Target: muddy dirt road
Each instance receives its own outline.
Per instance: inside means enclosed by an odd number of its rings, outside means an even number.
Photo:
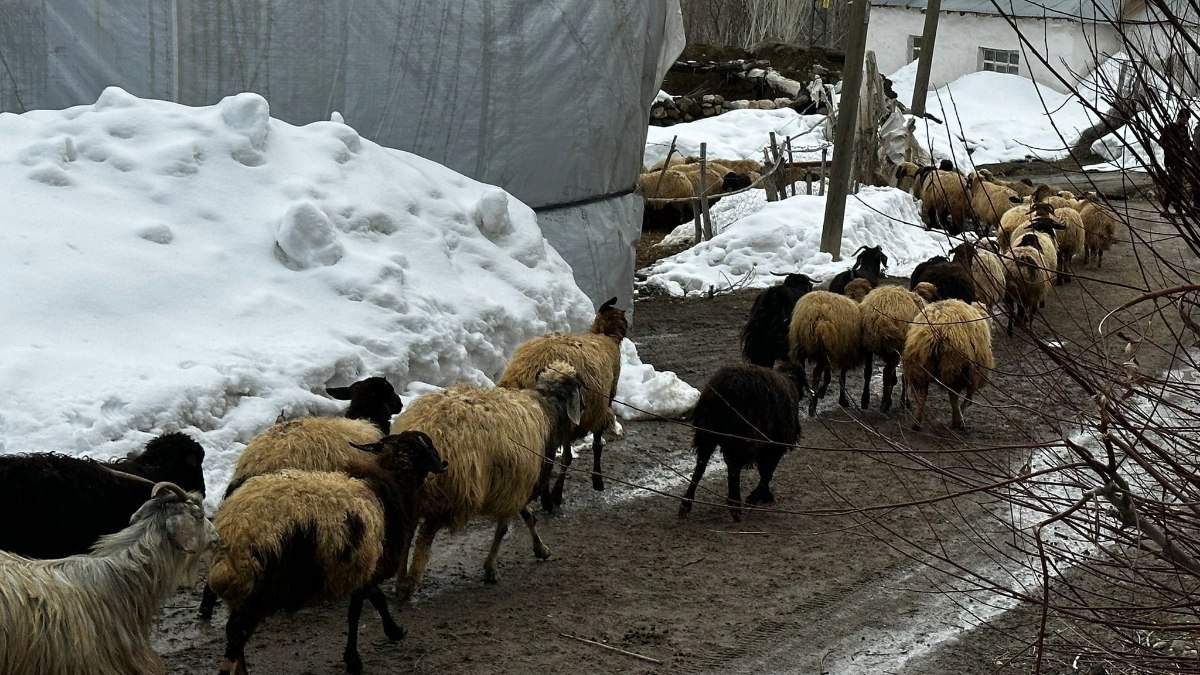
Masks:
[[[960,530],[989,505],[963,499],[950,509],[883,509],[864,515],[813,515],[820,509],[907,502],[953,490],[914,460],[883,454],[892,438],[926,452],[921,461],[941,465],[972,461],[956,451],[972,445],[1010,445],[1045,434],[1020,411],[1068,405],[1051,395],[1053,373],[1035,348],[993,330],[998,367],[990,385],[967,415],[968,432],[951,432],[945,394],[930,394],[934,423],[914,433],[906,413],[838,409],[835,394],[823,401],[816,419],[803,419],[802,447],[784,457],[773,484],[777,512],[752,513],[736,525],[724,508],[724,467],[714,457],[692,517],[677,519],[677,500],[692,466],[689,429],[666,421],[631,423],[605,454],[609,490],[593,493],[586,475],[572,474],[562,514],[541,517],[541,534],[554,553],[550,561],[535,561],[524,528],[513,526],[500,555],[500,584],[483,585],[481,566],[491,534],[487,522],[436,541],[426,582],[412,601],[398,606],[398,619],[410,631],[404,641],[388,643],[369,608],[362,619],[361,648],[366,673],[988,673],[1025,647],[1033,631],[1018,621],[1003,634],[980,630],[959,635],[967,622],[953,603],[937,605],[936,584],[902,540],[942,543],[969,564],[987,564]],[[702,300],[648,299],[637,303],[632,336],[643,359],[700,387],[719,366],[738,360],[737,334],[755,293],[746,292]],[[340,673],[346,608],[336,605],[273,618],[262,625],[247,649],[251,673]],[[224,647],[224,609],[208,625],[195,620],[199,586],[174,598],[158,628],[157,643],[171,673],[215,673]],[[1066,343],[1090,341],[1100,315],[1137,292],[1086,280],[1053,290],[1045,311]],[[1109,252],[1103,269],[1086,275],[1140,287],[1135,248],[1125,243]],[[563,635],[601,642],[655,661],[601,648]],[[861,392],[861,373],[850,374],[848,387]],[[1003,451],[990,451],[989,460],[1004,465]],[[1013,473],[1024,459],[1013,456]]]

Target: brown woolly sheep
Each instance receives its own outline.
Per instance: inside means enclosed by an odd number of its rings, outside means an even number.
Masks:
[[[990,328],[986,313],[977,306],[954,300],[945,300],[928,305],[918,312],[908,333],[902,356],[905,380],[915,399],[916,407],[916,419],[913,429],[920,429],[923,421],[927,396],[931,384],[937,383],[948,390],[952,412],[952,428],[965,429],[961,409],[970,403],[975,393],[986,384],[990,372],[995,366],[991,343]],[[960,405],[960,395],[967,400]]]
[[[655,170],[642,174],[640,180],[643,197],[647,199],[664,199],[687,198],[693,197],[692,184],[684,173],[678,169],[670,168],[665,171]]]
[[[448,470],[425,482],[419,494],[417,508],[422,520],[409,567],[398,576],[397,591],[402,598],[409,598],[424,576],[433,539],[441,528],[460,530],[475,516],[488,516],[496,520],[495,534],[484,567],[486,583],[497,582],[496,557],[511,518],[519,512],[530,533],[536,558],[545,559],[551,554],[537,533],[535,517],[527,504],[544,489],[550,464],[557,449],[580,423],[582,379],[568,363],[558,360],[539,374],[533,389],[484,389],[463,383],[416,399],[393,423],[393,433],[416,429],[427,433],[449,465]]]
[[[620,345],[628,330],[628,323],[623,311],[613,306],[618,298],[614,297],[600,306],[586,334],[556,333],[529,339],[515,350],[496,385],[512,389],[533,388],[539,373],[555,361],[564,361],[570,364],[582,379],[584,408],[582,420],[571,438],[562,444],[563,467],[552,489],[541,495],[543,508],[548,512],[561,503],[566,472],[573,460],[570,442],[591,432],[593,456],[592,483],[595,490],[604,490],[601,462],[603,447],[603,433],[613,425],[614,417],[611,406],[621,371]]]
[[[906,192],[912,192],[916,183],[916,180],[920,167],[916,164],[912,162],[902,162],[896,166],[894,173],[895,185],[897,188]]]
[[[985,180],[978,174],[974,172],[968,176],[968,182],[972,211],[984,230],[998,227],[1004,213],[1015,204],[1020,203],[1020,198],[1015,191],[1008,188]]]
[[[893,390],[897,380],[896,371],[913,317],[925,306],[925,300],[915,292],[899,286],[880,286],[869,293],[860,305],[862,319],[862,343],[865,361],[863,390],[861,404],[863,411],[869,407],[870,386],[873,370],[873,357],[877,355],[883,359],[883,386],[881,410],[887,412],[891,407]],[[907,402],[906,390],[902,390],[902,402]]]
[[[952,249],[953,262],[963,267],[970,275],[975,291],[975,299],[989,309],[1004,299],[1005,293],[1005,270],[1003,262],[999,255],[992,250],[965,242]]]
[[[856,302],[862,302],[865,297],[872,291],[873,287],[872,283],[868,279],[862,278],[856,278],[849,281],[843,290],[842,294]]]
[[[1049,266],[1050,259],[1031,241],[1027,244],[1023,240],[1013,247],[1003,259],[1005,269],[1006,287],[1004,302],[1008,317],[1007,334],[1011,336],[1013,331],[1014,315],[1022,326],[1028,326],[1047,293],[1052,277],[1052,271]]]
[[[809,417],[815,416],[817,399],[824,396],[830,381],[833,367],[840,370],[840,389],[839,404],[844,407],[850,406],[845,391],[846,372],[862,360],[861,328],[861,313],[858,303],[847,297],[826,291],[812,291],[799,299],[793,312],[789,330],[790,361],[802,370],[809,359],[814,360],[813,385],[809,392]]]
[[[1055,209],[1055,218],[1066,227],[1055,231],[1055,241],[1057,249],[1057,284],[1062,285],[1070,281],[1073,274],[1073,260],[1076,254],[1083,252],[1085,243],[1085,231],[1081,215],[1075,208],[1065,207]]]
[[[214,522],[220,542],[211,559],[210,585],[230,606],[223,674],[246,673],[245,646],[254,629],[266,617],[279,611],[294,612],[303,607],[349,598],[348,637],[343,657],[350,673],[361,673],[362,665],[357,648],[357,632],[363,601],[368,599],[380,615],[386,637],[398,641],[405,633],[392,618],[378,584],[394,574],[407,554],[406,538],[415,525],[414,506],[418,489],[429,473],[440,473],[447,468],[428,436],[419,432],[404,432],[364,447],[373,461],[349,464],[337,472],[288,470],[250,478],[222,504]]]
[[[914,194],[919,193],[922,201],[922,214],[928,226],[943,229],[951,234],[960,234],[973,214],[966,177],[955,171],[942,171],[934,169],[927,171],[918,179],[919,187],[914,186]]]
[[[978,169],[977,174],[985,180],[989,182],[1009,189],[1013,191],[1021,198],[1031,195],[1035,191],[1036,187],[1028,178],[1017,181],[1010,181],[1001,179],[996,177],[987,169]]]
[[[1085,233],[1084,253],[1082,263],[1086,266],[1095,255],[1097,269],[1101,268],[1104,253],[1116,242],[1116,235],[1119,216],[1110,206],[1102,202],[1100,197],[1094,192],[1089,192],[1084,198],[1084,202],[1080,214]]]

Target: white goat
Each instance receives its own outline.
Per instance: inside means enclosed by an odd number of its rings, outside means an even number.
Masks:
[[[152,623],[164,602],[181,585],[195,579],[200,556],[216,542],[197,493],[188,494],[172,483],[159,483],[153,486],[150,499],[131,517],[131,524],[121,531],[101,538],[90,553],[52,560],[35,560],[0,552],[0,673],[7,675],[158,675],[166,672],[161,658],[150,645]]]

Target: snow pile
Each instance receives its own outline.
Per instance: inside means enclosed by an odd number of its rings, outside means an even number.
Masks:
[[[905,276],[918,264],[934,255],[943,254],[950,246],[945,234],[924,231],[915,202],[908,193],[892,188],[863,187],[859,193],[848,197],[843,227],[842,262],[833,262],[830,255],[819,251],[826,197],[800,195],[768,204],[702,244],[659,261],[641,272],[648,277],[639,286],[677,296],[707,291],[711,286],[717,293],[735,287],[765,288],[778,281],[769,272],[802,272],[816,278],[830,277],[852,264],[851,255],[861,246],[881,245],[890,259],[889,274]]]
[[[952,158],[962,171],[976,166],[1035,157],[1050,160],[1067,156],[1071,142],[1097,121],[1075,93],[1064,94],[1020,76],[982,71],[966,75],[927,95],[926,112],[946,121],[943,126],[926,119],[918,119],[917,137],[922,146],[931,150],[936,158]]]
[[[779,143],[791,136],[796,161],[820,159],[820,148],[827,145],[824,132],[825,115],[802,116],[790,109],[760,110],[742,109],[668,127],[649,127],[643,163],[645,167],[650,167],[666,158],[673,139],[675,140],[675,156],[700,156],[700,143],[707,143],[707,158],[763,160],[763,148],[769,146],[771,132],[775,132]]]
[[[699,391],[682,380],[673,372],[658,372],[651,366],[642,363],[637,354],[635,344],[627,339],[621,343],[622,367],[616,398],[619,402],[614,404],[614,410],[619,417],[626,420],[655,419],[659,416],[666,417],[682,417],[694,407],[700,395]]]
[[[482,184],[414,155],[379,147],[337,121],[296,127],[270,117],[266,99],[244,93],[200,109],[138,98],[111,87],[92,106],[0,116],[0,192],[5,198],[5,217],[0,226],[0,265],[5,271],[0,377],[0,452],[51,450],[104,457],[125,453],[162,431],[188,430],[205,445],[209,495],[218,495],[243,444],[280,414],[339,414],[345,405],[320,395],[325,386],[344,385],[367,375],[383,375],[409,395],[459,381],[489,384],[518,343],[547,331],[584,328],[591,320],[592,306],[573,281],[570,268],[541,236],[533,211],[500,189]]]

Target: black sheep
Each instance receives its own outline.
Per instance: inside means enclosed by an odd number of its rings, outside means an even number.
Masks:
[[[747,175],[740,174],[733,172],[727,172],[723,178],[722,185],[722,192],[732,192],[750,187],[753,183],[752,179]]]
[[[345,387],[327,387],[326,392],[335,399],[351,401],[344,417],[351,419],[360,419],[369,421],[377,426],[383,435],[390,434],[391,417],[401,412],[403,403],[391,384],[383,377],[376,376],[364,379]]]
[[[784,452],[798,441],[800,433],[798,410],[804,375],[802,369],[786,363],[776,370],[750,364],[736,364],[722,367],[707,383],[694,410],[693,417],[694,432],[693,447],[697,455],[696,466],[679,510],[681,519],[690,513],[698,484],[714,451],[719,445],[728,470],[728,505],[733,519],[740,522],[742,504],[740,486],[742,468],[757,465],[760,481],[747,498],[747,504],[771,503],[775,500],[768,485]]]
[[[141,454],[135,457],[106,462],[51,453],[0,456],[0,513],[8,514],[4,526],[0,528],[0,550],[35,558],[59,558],[87,552],[101,536],[122,530],[129,525],[130,518],[148,499],[151,486],[109,472],[105,467],[145,478],[153,483],[172,482],[187,491],[205,493],[202,466],[204,450],[196,441],[182,433],[168,433],[151,440]]]
[[[951,262],[941,262],[927,266],[918,278],[914,272],[913,281],[922,282],[927,282],[935,286],[937,290],[937,300],[956,299],[971,304],[976,300],[974,282],[970,274],[962,265]]]
[[[881,278],[886,278],[882,270],[888,266],[888,259],[881,246],[869,247],[863,246],[855,252],[856,262],[851,268],[836,275],[831,282],[828,291],[842,295],[847,284],[854,278],[864,278],[874,287],[878,285]]]
[[[799,298],[813,289],[813,281],[804,274],[787,274],[782,285],[772,287],[765,290],[756,297],[741,334],[742,354],[750,363],[769,368],[778,360],[786,360],[788,349],[788,330],[793,309]]]
[[[951,262],[947,257],[940,255],[936,255],[918,264],[914,269],[910,276],[909,290],[914,290],[917,284],[927,280],[923,278],[926,270],[931,266],[937,264]]]

